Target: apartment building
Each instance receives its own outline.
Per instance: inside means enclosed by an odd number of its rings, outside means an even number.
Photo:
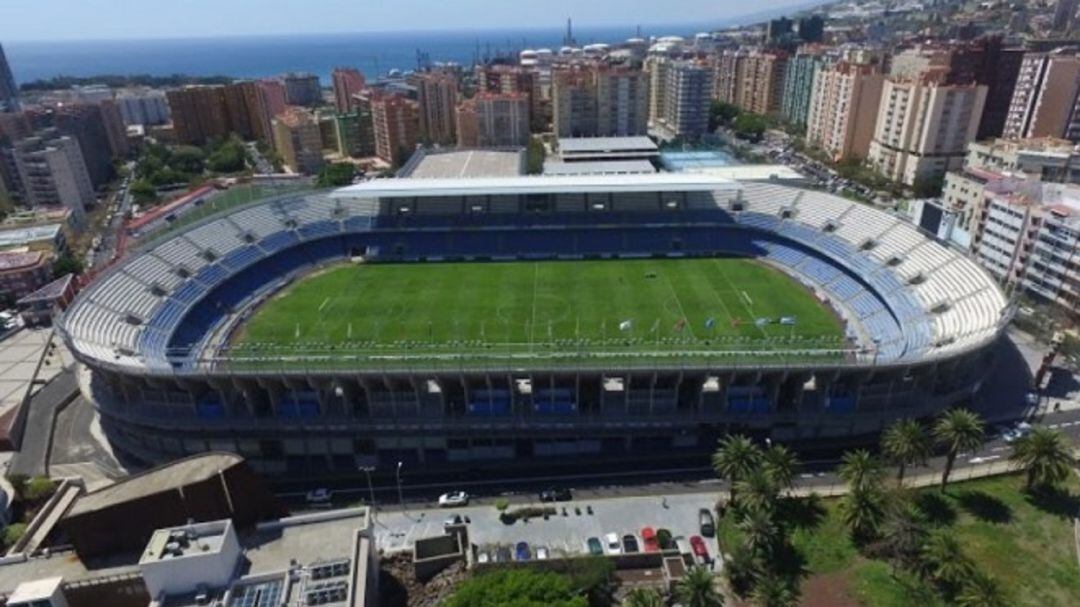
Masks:
[[[530,136],[528,108],[529,104],[528,96],[522,93],[480,93],[472,98],[461,103],[457,109],[456,116],[458,127],[458,146],[465,148],[518,147],[527,145]]]
[[[708,118],[712,87],[712,69],[704,63],[680,60],[672,61],[661,70],[663,81],[660,85],[663,105],[653,127],[657,135],[664,139],[686,138],[693,139],[705,134],[708,129]]]
[[[331,77],[336,109],[340,113],[348,113],[351,109],[353,96],[359,94],[365,87],[365,77],[358,69],[346,67],[338,67],[333,70]]]
[[[78,142],[73,138],[62,134],[56,129],[47,129],[33,136],[13,143],[13,157],[24,202],[30,206],[63,206],[71,210],[77,223],[81,223],[86,207],[95,203],[94,188]]]
[[[1060,50],[1048,53],[1029,53],[1023,58],[1003,131],[1003,137],[1014,139],[1041,137],[1068,137],[1077,101],[1077,94],[1080,90],[1080,57],[1073,51]]]
[[[292,108],[272,119],[275,149],[281,156],[285,164],[294,172],[304,174],[315,174],[323,167],[322,140],[319,124],[310,113],[298,108]]]
[[[400,165],[412,152],[419,141],[419,112],[416,102],[397,95],[382,95],[371,100],[376,156],[394,165]]]
[[[429,143],[438,144],[451,144],[456,141],[455,113],[459,99],[459,91],[457,78],[451,74],[440,72],[432,72],[419,75],[415,80],[419,117],[420,138]]]
[[[986,173],[987,186],[978,217],[978,223],[972,249],[982,265],[1008,287],[1018,287],[1037,298],[1057,305],[1074,314],[1080,311],[1080,187],[1069,184],[1055,184]]]
[[[987,86],[978,84],[948,84],[945,70],[930,68],[916,75],[892,76],[885,78],[868,160],[877,170],[890,179],[912,186],[930,183],[944,178],[946,172],[961,167],[968,143],[975,139],[987,93]]]
[[[816,71],[808,107],[806,139],[807,143],[825,150],[836,162],[852,158],[864,158],[868,156],[876,122],[884,81],[884,77],[877,64],[842,61],[834,65],[823,67]]]
[[[322,92],[318,76],[308,73],[286,73],[282,78],[287,103],[291,105],[304,106],[316,106],[322,104]]]
[[[788,121],[797,126],[806,126],[809,115],[811,100],[814,93],[814,82],[816,74],[826,63],[826,55],[827,47],[816,45],[805,45],[800,47],[794,56],[788,61],[785,74],[780,109],[781,115]]]

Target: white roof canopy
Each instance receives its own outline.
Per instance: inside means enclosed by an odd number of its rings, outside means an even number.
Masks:
[[[523,176],[519,177],[434,179],[378,179],[342,188],[330,195],[336,198],[389,198],[548,194],[673,192],[735,190],[742,189],[738,183],[729,179],[703,174],[679,173],[658,173],[635,175]]]

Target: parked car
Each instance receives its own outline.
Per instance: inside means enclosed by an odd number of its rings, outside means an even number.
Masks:
[[[641,531],[642,544],[644,552],[660,552],[660,547],[656,532],[652,527],[644,527]]]
[[[1021,422],[1011,428],[1007,429],[1002,433],[1002,437],[1007,443],[1011,443],[1025,436],[1031,432],[1032,426],[1026,422]]]
[[[618,535],[614,533],[609,533],[605,535],[606,549],[608,554],[616,555],[622,553],[622,545]]]
[[[681,554],[692,554],[692,547],[684,536],[678,536],[674,538],[673,543],[675,547],[679,552]]]
[[[586,547],[589,554],[593,556],[599,556],[603,555],[604,551],[603,545],[599,538],[595,537],[589,537],[586,542]]]
[[[625,534],[622,539],[623,551],[628,554],[632,553],[636,553],[640,551],[637,539],[633,534]]]
[[[549,502],[570,501],[572,498],[572,494],[570,490],[566,488],[552,488],[539,493],[539,500],[542,502]]]
[[[707,546],[704,539],[700,536],[692,536],[689,541],[694,555],[703,562],[708,562],[709,556]]]
[[[441,495],[438,499],[438,503],[439,507],[455,507],[468,505],[470,497],[465,491],[454,491]]]
[[[710,510],[703,508],[699,510],[699,528],[701,535],[708,537],[714,537],[716,528],[715,525],[715,520]]]
[[[547,560],[549,557],[549,553],[547,548],[543,546],[540,546],[535,549],[535,556],[537,560]]]
[[[522,561],[527,561],[531,559],[531,551],[527,542],[521,541],[516,544],[515,549],[515,560]]]
[[[306,501],[310,504],[322,504],[329,503],[332,498],[332,492],[327,488],[317,488],[307,492],[305,496]]]
[[[477,555],[477,562],[481,564],[485,564],[490,562],[490,557],[489,553],[484,551],[480,551]]]
[[[509,562],[512,558],[512,554],[510,548],[507,546],[501,546],[496,549],[494,557],[495,562],[502,563]]]
[[[453,515],[444,520],[444,529],[453,526],[463,524],[464,521],[460,515]]]

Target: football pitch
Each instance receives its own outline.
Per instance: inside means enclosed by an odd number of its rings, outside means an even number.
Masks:
[[[753,260],[731,258],[448,263],[348,264],[333,266],[295,282],[263,303],[233,336],[231,353],[255,356],[314,353],[352,355],[393,360],[450,358],[465,355],[494,358],[508,356],[516,359],[574,357],[620,358],[693,356],[706,357],[714,353],[802,352],[807,356],[838,356],[846,346],[840,320],[805,288],[780,271]]]

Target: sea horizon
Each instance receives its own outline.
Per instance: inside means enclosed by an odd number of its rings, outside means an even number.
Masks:
[[[468,65],[478,58],[505,55],[527,48],[561,48],[566,27],[527,27],[457,30],[398,30],[362,32],[241,34],[218,36],[186,36],[153,38],[34,40],[25,39],[1,40],[18,84],[60,76],[83,77],[111,75],[192,76],[224,76],[238,78],[265,78],[291,71],[311,72],[319,76],[323,86],[329,86],[330,73],[337,66],[355,67],[372,79],[395,69],[406,71],[417,68],[417,50],[428,54],[432,63],[456,63]],[[719,19],[666,24],[574,25],[574,37],[579,45],[594,43],[618,43],[635,36],[640,26],[642,37],[673,35],[685,36],[759,22],[822,4],[824,0],[809,0],[798,5]]]

